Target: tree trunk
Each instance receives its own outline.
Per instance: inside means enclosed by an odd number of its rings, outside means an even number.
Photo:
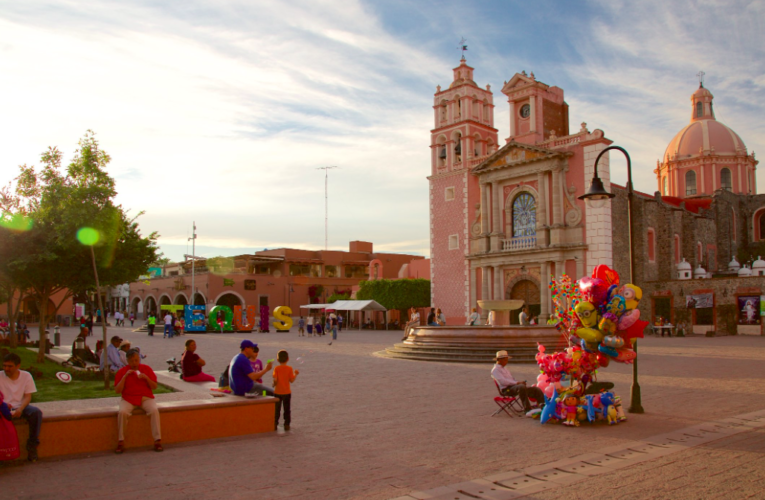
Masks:
[[[9,320],[9,336],[10,334],[9,346],[12,348],[17,348],[18,342],[15,325],[16,312],[13,307],[13,294],[11,291],[7,304],[7,308]]]
[[[45,349],[47,341],[46,330],[48,319],[48,310],[49,294],[47,293],[42,295],[38,295],[38,299],[37,303],[40,314],[39,334],[38,353],[36,363],[45,363]]]

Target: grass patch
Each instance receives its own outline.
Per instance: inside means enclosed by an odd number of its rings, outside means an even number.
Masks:
[[[118,397],[113,388],[113,373],[109,391],[104,389],[103,373],[95,375],[62,366],[52,361],[48,360],[41,364],[36,363],[37,353],[24,348],[7,349],[19,355],[21,359],[21,369],[30,371],[33,375],[37,389],[32,398],[32,403],[81,399],[88,399],[112,397]],[[67,384],[60,381],[55,377],[56,373],[62,371],[72,374],[73,380]],[[164,386],[159,385],[153,392],[157,394],[169,393],[174,391]]]

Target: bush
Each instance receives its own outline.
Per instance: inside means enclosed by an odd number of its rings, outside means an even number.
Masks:
[[[357,300],[374,300],[389,310],[397,309],[404,310],[414,307],[420,308],[430,306],[430,281],[423,279],[403,279],[399,280],[384,280],[364,281],[360,282],[360,288],[356,295]]]

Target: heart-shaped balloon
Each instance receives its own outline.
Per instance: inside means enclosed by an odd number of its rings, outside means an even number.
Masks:
[[[600,279],[606,283],[610,286],[619,284],[619,277],[618,273],[606,265],[602,264],[597,266],[593,269],[592,278],[596,278]]]
[[[634,309],[623,313],[619,320],[617,329],[621,331],[629,329],[640,317],[640,312],[638,309]]]

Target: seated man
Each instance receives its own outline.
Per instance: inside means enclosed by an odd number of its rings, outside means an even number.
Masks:
[[[136,406],[140,406],[151,418],[151,430],[154,441],[154,450],[158,452],[162,451],[159,410],[154,399],[153,390],[157,388],[157,376],[149,366],[142,364],[139,351],[132,349],[127,352],[128,365],[120,369],[115,376],[115,391],[123,397],[119,402],[118,419],[118,443],[115,453],[120,454],[124,452],[124,432],[132,412]]]
[[[9,353],[3,359],[3,370],[0,374],[0,391],[3,395],[5,401],[11,408],[13,419],[22,417],[27,420],[29,427],[29,436],[27,442],[28,460],[34,462],[38,460],[37,448],[39,444],[39,437],[42,421],[42,412],[36,407],[30,405],[32,394],[37,392],[33,378],[29,372],[20,370],[21,360],[17,354]]]
[[[502,394],[506,396],[515,396],[520,398],[526,412],[530,411],[529,397],[533,399],[540,405],[544,403],[544,394],[538,387],[526,387],[526,381],[517,382],[506,367],[509,361],[509,356],[506,350],[496,352],[495,364],[491,372],[492,378],[499,384]]]
[[[102,350],[100,358],[100,369],[105,370],[105,364],[108,360],[110,371],[115,372],[119,371],[124,365],[120,357],[119,350],[122,340],[119,336],[114,336],[110,339],[110,343],[106,349]]]
[[[268,363],[265,369],[259,372],[255,372],[249,360],[255,356],[255,350],[258,346],[249,340],[243,340],[240,345],[241,352],[234,357],[229,365],[229,382],[231,390],[234,395],[243,396],[247,393],[258,393],[262,394],[263,389],[273,395],[273,391],[260,384],[254,383],[262,376],[271,369],[271,363]]]

